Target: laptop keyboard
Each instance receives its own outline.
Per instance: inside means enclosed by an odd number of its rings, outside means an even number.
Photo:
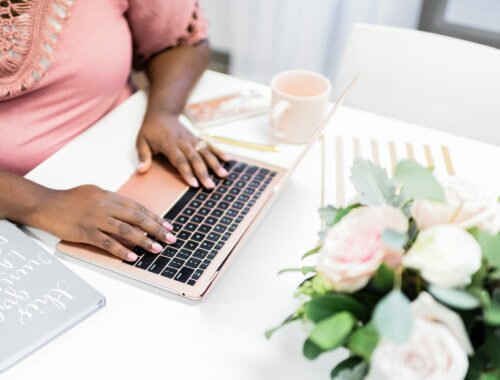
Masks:
[[[137,246],[132,250],[139,256],[135,262],[124,262],[144,270],[190,285],[195,285],[230,237],[238,227],[275,176],[277,172],[271,170],[250,165],[232,160],[223,165],[229,174],[225,179],[212,177],[217,186],[213,189],[209,190],[202,188],[190,188],[172,207],[163,218],[172,223],[177,240],[175,244],[169,245],[159,242],[165,249],[159,254],[153,254]]]

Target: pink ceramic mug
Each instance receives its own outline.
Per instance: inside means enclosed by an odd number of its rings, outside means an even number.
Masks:
[[[272,104],[270,116],[271,128],[273,135],[277,138],[286,142],[299,144],[308,143],[313,136],[320,123],[327,111],[331,89],[331,83],[325,76],[311,71],[299,70],[292,70],[282,72],[273,77],[271,82],[272,96]]]

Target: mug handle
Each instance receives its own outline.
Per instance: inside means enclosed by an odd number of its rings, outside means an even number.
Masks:
[[[290,106],[290,103],[286,101],[282,100],[281,100],[272,108],[271,113],[271,127],[276,137],[283,137],[285,133],[284,132],[280,126],[280,122],[281,118],[284,113],[284,112],[288,110]]]

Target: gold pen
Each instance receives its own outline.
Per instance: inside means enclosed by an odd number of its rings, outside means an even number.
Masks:
[[[279,147],[275,145],[262,144],[258,143],[244,141],[211,134],[202,134],[200,138],[210,141],[218,142],[222,143],[241,147],[258,150],[263,151],[275,152],[279,152]]]

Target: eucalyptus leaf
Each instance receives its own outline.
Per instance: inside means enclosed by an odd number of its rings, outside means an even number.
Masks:
[[[271,338],[273,334],[284,326],[299,319],[297,315],[295,313],[293,314],[292,314],[288,317],[278,326],[268,330],[265,333],[266,338],[269,339]]]
[[[369,316],[369,310],[360,302],[351,296],[342,294],[331,294],[312,299],[305,304],[305,313],[307,318],[317,323],[341,311],[347,311],[351,313],[359,319],[366,320]]]
[[[396,192],[396,188],[395,184],[388,176],[386,170],[366,159],[357,157],[354,161],[351,171],[351,181],[353,185],[358,192],[361,204],[373,206],[388,205],[398,207],[402,206],[402,200]]]
[[[376,330],[372,324],[368,324],[352,333],[349,339],[348,348],[351,352],[361,357],[366,361],[369,362],[372,354],[376,347],[379,341],[379,336]]]
[[[332,371],[330,376],[332,380],[363,380],[367,374],[368,370],[368,364],[364,362],[361,358],[357,357],[350,357],[337,365]]]
[[[339,210],[333,206],[332,205],[328,205],[328,206],[320,208],[319,211],[320,218],[323,223],[324,221],[326,225],[331,226],[333,225]]]
[[[324,350],[323,350],[311,341],[308,339],[304,342],[303,349],[303,354],[307,359],[312,360],[316,359],[320,354],[324,352]]]
[[[396,231],[390,229],[386,229],[382,234],[381,238],[384,244],[389,248],[396,250],[401,250],[407,244],[408,240],[408,233],[400,233]]]
[[[430,170],[420,165],[416,161],[410,160],[403,160],[398,163],[395,174],[395,178],[404,188],[413,199],[426,199],[441,202],[445,202],[445,195],[443,189]]]
[[[372,320],[376,329],[381,336],[398,344],[403,343],[408,339],[412,331],[413,322],[410,302],[406,296],[399,290],[393,290],[380,301],[375,308]]]
[[[473,235],[480,245],[482,250],[483,256],[487,260],[489,265],[498,269],[500,269],[500,234],[492,235],[483,230],[474,229],[469,232]]]
[[[451,289],[439,287],[432,285],[427,289],[436,299],[448,305],[457,309],[466,310],[470,310],[478,307],[482,304],[479,299],[465,290],[457,289]]]
[[[324,351],[330,350],[341,346],[352,330],[356,322],[356,318],[350,313],[345,311],[336,314],[328,318],[323,320],[316,325],[310,334],[308,339]]]
[[[289,268],[283,269],[278,272],[278,275],[280,275],[284,273],[295,272],[301,272],[302,274],[306,274],[314,272],[316,272],[316,267],[310,266],[303,266],[305,267],[297,268]]]

